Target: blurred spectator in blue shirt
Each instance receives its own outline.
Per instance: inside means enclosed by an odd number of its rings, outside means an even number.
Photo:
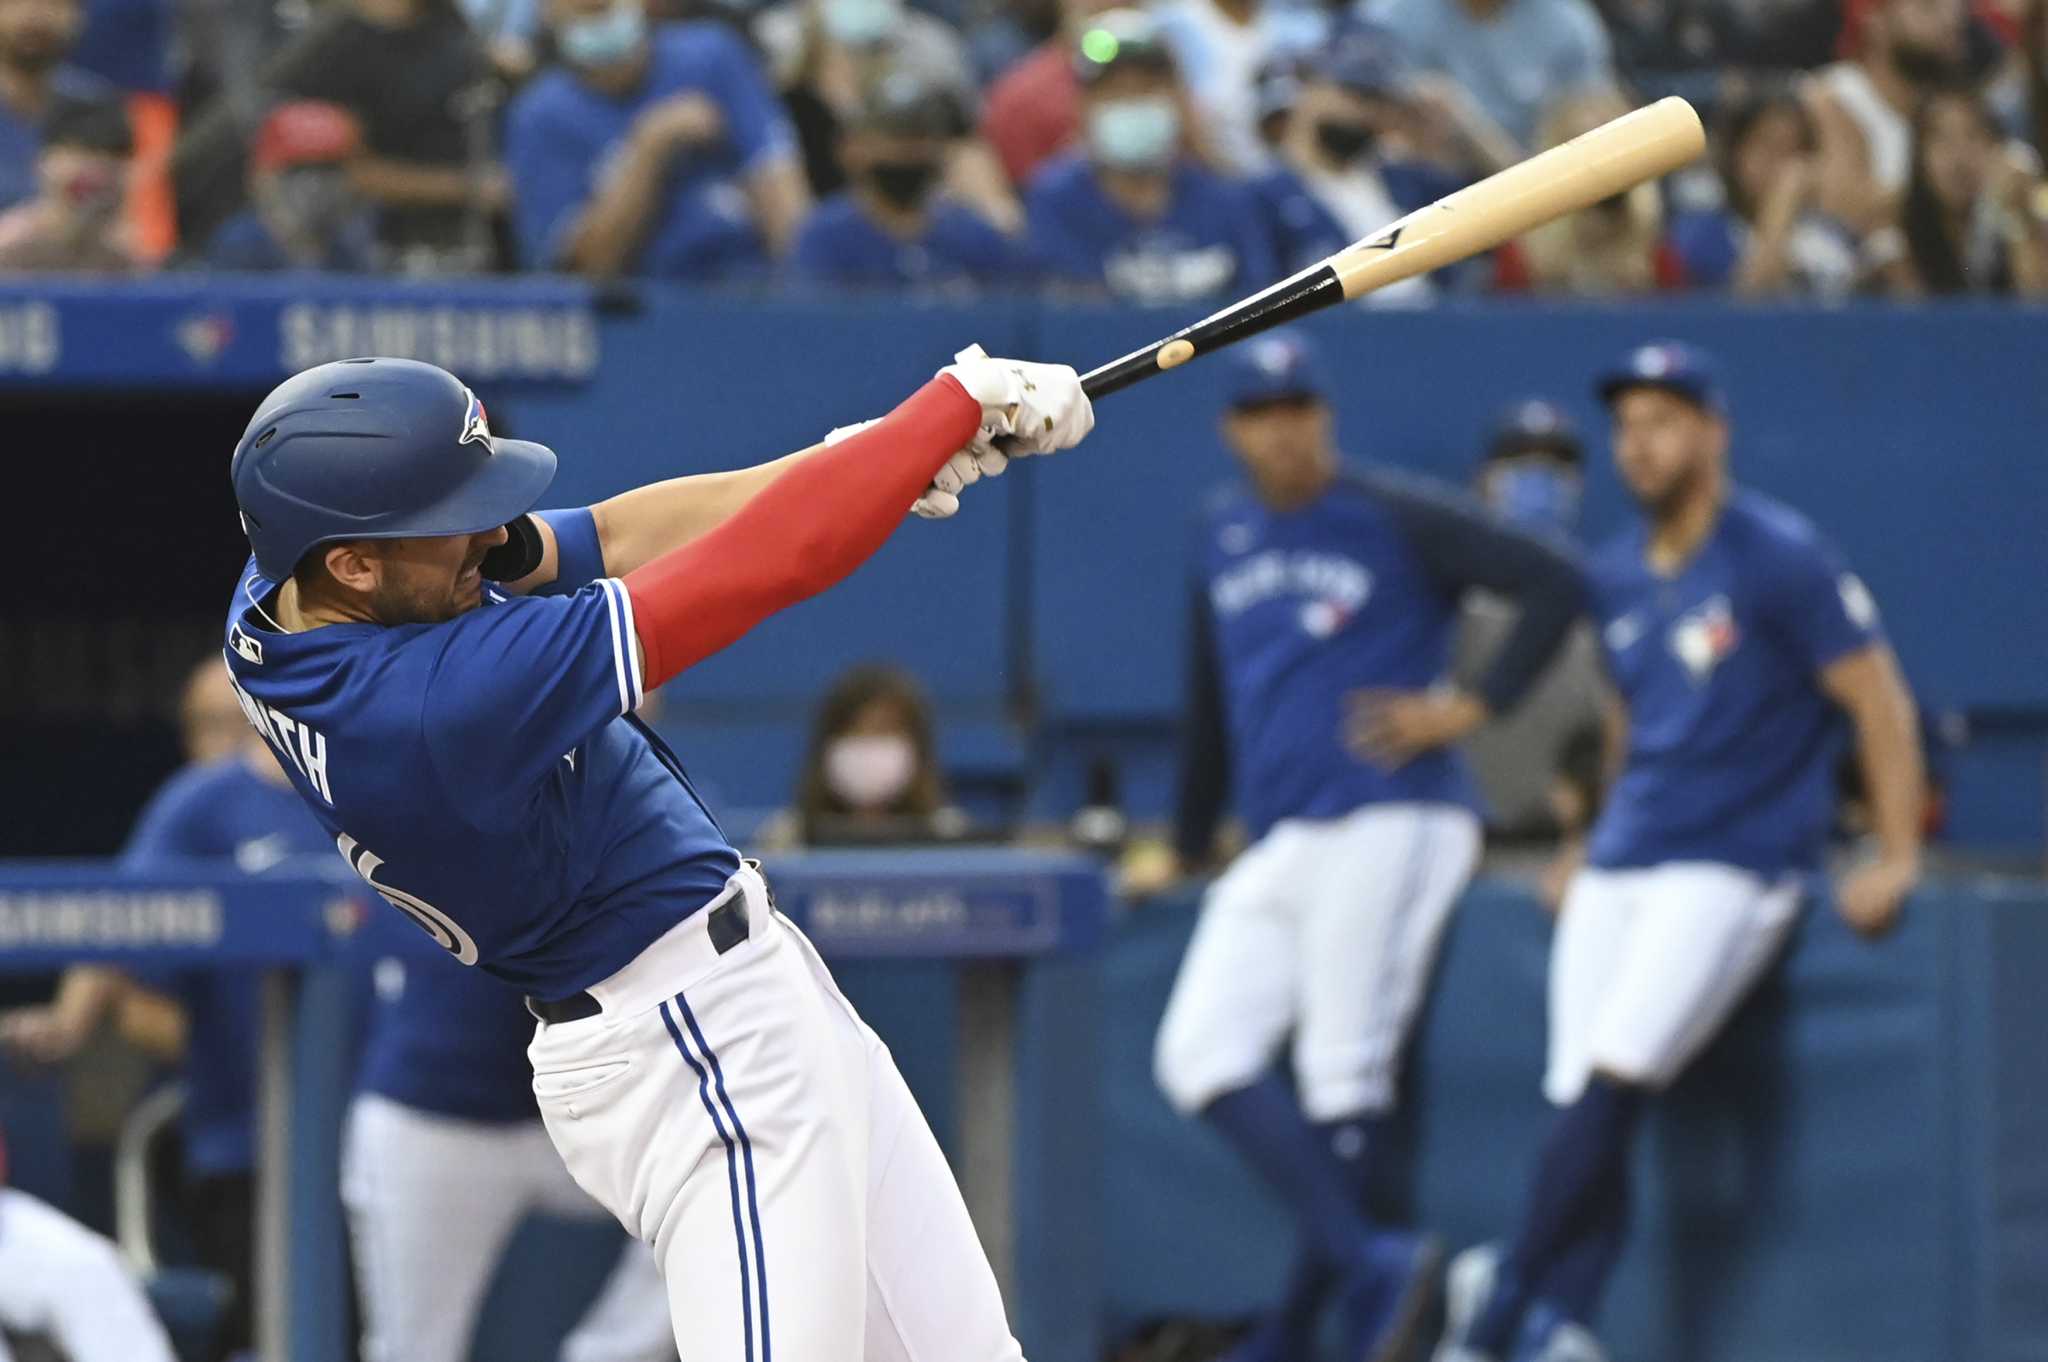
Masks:
[[[1816,137],[1810,111],[1790,90],[1749,95],[1728,108],[1714,141],[1724,202],[1717,207],[1684,212],[1674,219],[1670,235],[1691,287],[1730,291],[1741,296],[1803,295],[1838,298],[1856,289],[1861,273],[1857,240],[1845,227],[1820,213],[1817,206]]]
[[[1444,73],[1475,100],[1484,112],[1523,148],[1533,148],[1542,112],[1560,98],[1615,80],[1609,38],[1588,0],[1363,0],[1363,16],[1393,33],[1407,61],[1419,69]]]
[[[711,22],[648,25],[640,0],[555,0],[552,16],[561,63],[539,75],[512,104],[507,133],[507,158],[515,188],[517,236],[524,265],[603,278],[622,274],[708,280],[764,274],[770,256],[785,253],[810,206],[792,130],[750,49],[729,28]]]
[[[133,136],[124,110],[117,103],[59,101],[49,111],[37,160],[38,196],[0,214],[0,273],[33,272],[125,274],[138,266],[119,217],[134,151]]]
[[[810,281],[841,286],[959,289],[1014,282],[1023,277],[1021,251],[987,220],[945,192],[941,184],[950,139],[958,125],[958,111],[947,94],[906,71],[883,82],[844,132],[843,160],[853,185],[820,204],[800,231],[792,261],[795,274]]]
[[[1052,161],[1033,180],[1026,201],[1032,250],[1049,277],[1147,303],[1173,302],[1223,293],[1244,293],[1273,282],[1277,274],[1271,243],[1258,207],[1242,184],[1221,178],[1185,152],[1188,116],[1171,57],[1155,23],[1139,10],[1115,10],[1102,15],[1078,42],[1077,71],[1083,91],[1084,150]]]
[[[36,166],[43,124],[55,101],[112,100],[115,92],[98,78],[66,63],[82,29],[83,17],[78,0],[0,0],[0,210],[32,198],[37,191]]]
[[[360,124],[342,107],[317,101],[298,101],[274,108],[260,127],[250,152],[252,206],[225,223],[215,234],[206,252],[207,265],[222,270],[368,272],[376,266],[375,218],[350,186],[350,166],[363,150]]]

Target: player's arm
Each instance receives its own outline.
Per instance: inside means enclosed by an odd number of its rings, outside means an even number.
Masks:
[[[1450,598],[1474,589],[1487,589],[1508,598],[1517,608],[1517,621],[1474,688],[1452,687],[1418,693],[1365,692],[1356,701],[1347,736],[1354,751],[1366,759],[1396,767],[1422,752],[1458,741],[1495,715],[1510,712],[1553,661],[1586,604],[1586,587],[1578,567],[1564,546],[1510,527],[1468,498],[1404,480],[1381,479],[1373,486],[1427,573]]]
[[[1891,648],[1879,640],[1829,663],[1820,673],[1820,688],[1847,713],[1854,729],[1857,757],[1869,795],[1880,855],[1843,881],[1838,904],[1844,916],[1858,931],[1875,936],[1892,926],[1903,900],[1920,878],[1925,777],[1915,704]]]
[[[89,1040],[108,1011],[118,1003],[128,984],[122,974],[104,967],[79,965],[65,970],[55,995],[49,1002],[0,1014],[0,1048],[34,1063],[53,1064],[66,1062]]]

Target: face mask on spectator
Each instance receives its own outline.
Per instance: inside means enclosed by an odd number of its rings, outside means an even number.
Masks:
[[[287,233],[315,240],[323,240],[335,229],[354,215],[358,207],[343,169],[327,166],[313,166],[288,170],[280,174],[271,192],[272,210]]]
[[[1318,144],[1325,153],[1338,162],[1347,164],[1370,152],[1376,139],[1375,130],[1367,124],[1336,120],[1319,120],[1315,128]]]
[[[565,59],[576,66],[603,67],[619,63],[633,52],[644,36],[646,24],[643,12],[633,3],[616,4],[607,14],[564,23],[557,31],[557,45]]]
[[[835,41],[851,47],[869,47],[884,41],[897,27],[901,14],[900,5],[894,0],[823,0],[821,18],[827,34]]]
[[[900,734],[873,734],[842,737],[833,741],[826,749],[824,762],[826,783],[835,795],[854,809],[878,809],[891,804],[909,790],[916,771],[916,751],[911,739]]]
[[[80,164],[58,183],[58,192],[64,201],[79,218],[95,221],[110,219],[118,213],[122,202],[123,188],[120,174],[113,166],[97,163]]]
[[[1110,100],[1096,105],[1089,114],[1088,129],[1089,142],[1096,160],[1112,169],[1137,171],[1158,170],[1172,163],[1179,141],[1179,114],[1173,99],[1163,95]]]
[[[928,160],[877,161],[869,168],[868,177],[873,188],[883,199],[900,208],[914,208],[924,200],[939,177],[941,169],[936,162]]]
[[[1503,469],[1495,476],[1495,504],[1501,514],[1514,523],[1532,529],[1568,534],[1575,528],[1579,506],[1580,488],[1577,477],[1560,470],[1539,465]]]

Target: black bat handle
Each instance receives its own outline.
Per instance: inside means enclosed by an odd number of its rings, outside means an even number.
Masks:
[[[1156,342],[1085,373],[1080,381],[1091,402],[1175,367],[1191,359],[1308,314],[1345,301],[1342,287],[1334,268],[1326,262],[1290,278]],[[1161,364],[1161,351],[1183,345],[1189,353]]]

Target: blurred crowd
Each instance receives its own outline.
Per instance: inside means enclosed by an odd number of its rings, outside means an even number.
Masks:
[[[1026,287],[1168,303],[1253,289],[1458,187],[1664,93],[1692,99],[1712,129],[1706,162],[1534,232],[1488,257],[1376,295],[1374,305],[1418,305],[1444,293],[1626,294],[1696,291],[1761,297],[2037,293],[2048,287],[2048,203],[2039,154],[2048,125],[2048,4],[2036,0],[1155,0],[1145,9],[1087,0],[0,0],[0,270],[121,273],[170,268],[468,274],[509,271],[945,292]]]

